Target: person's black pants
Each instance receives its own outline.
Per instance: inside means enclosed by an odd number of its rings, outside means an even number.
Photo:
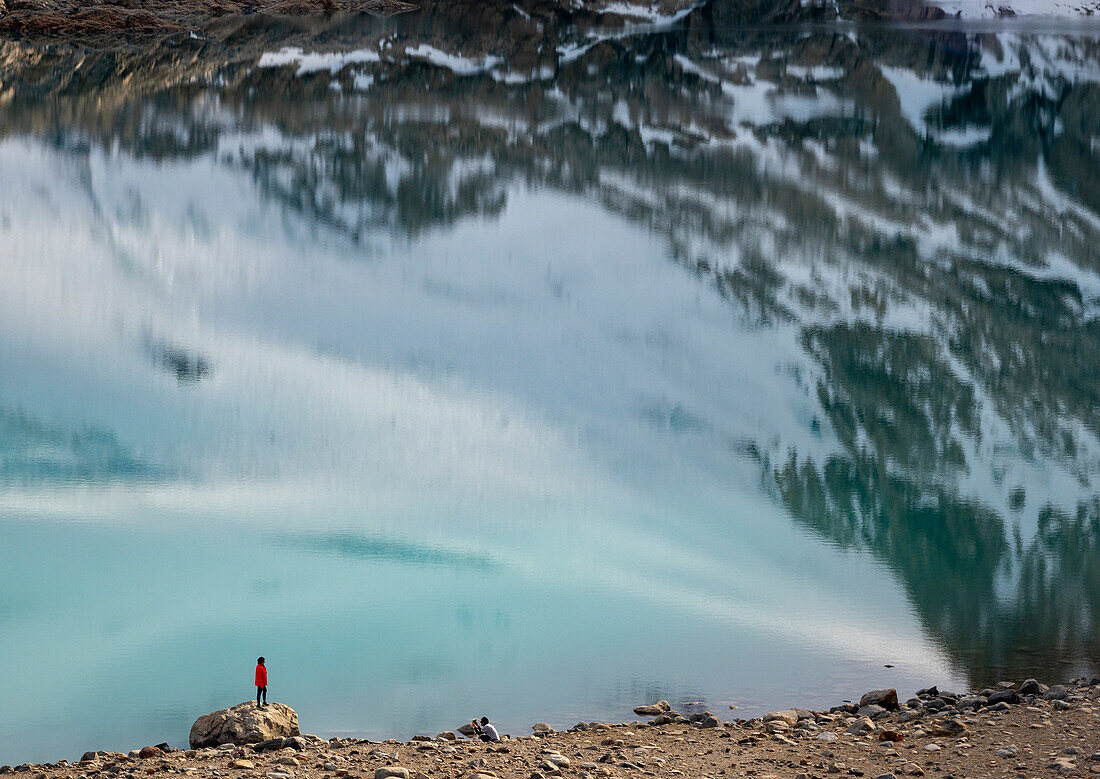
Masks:
[[[261,696],[264,704],[266,704],[266,696],[267,686],[257,687],[257,705],[259,706],[261,703]]]

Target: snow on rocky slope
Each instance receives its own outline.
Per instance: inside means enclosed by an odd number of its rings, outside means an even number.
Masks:
[[[86,54],[7,43],[0,55],[9,109],[1,120],[13,167],[56,126],[56,111],[80,119],[52,142],[107,219],[109,240],[135,273],[161,285],[190,284],[203,304],[230,311],[218,289],[243,289],[313,253],[361,255],[380,268],[373,283],[402,290],[412,245],[444,258],[447,235],[520,214],[537,223],[540,206],[582,221],[586,209],[614,219],[609,239],[637,243],[637,262],[658,285],[628,284],[636,271],[623,259],[590,271],[582,261],[533,281],[503,257],[481,266],[465,255],[472,277],[426,263],[416,292],[471,327],[493,312],[537,310],[553,321],[554,300],[571,301],[594,318],[584,328],[551,330],[563,344],[598,331],[619,375],[642,397],[659,374],[661,390],[640,403],[646,425],[626,450],[620,473],[651,473],[656,461],[764,477],[776,502],[805,526],[838,545],[869,548],[901,573],[924,619],[944,633],[953,651],[993,668],[1010,642],[979,629],[990,610],[1016,611],[1021,631],[1083,641],[1073,627],[1080,604],[1097,603],[1075,566],[1099,543],[1086,529],[1098,510],[1100,403],[1094,356],[1100,347],[1100,192],[1091,173],[1100,165],[1100,41],[1088,32],[795,29],[743,32],[720,23],[706,6],[667,26],[655,19],[555,26],[551,18],[498,6],[492,35],[481,17],[410,15],[364,25],[320,43],[299,32],[281,33],[225,62],[208,53],[216,42],[177,42],[157,54],[177,63],[166,70],[133,53]],[[437,426],[478,444],[490,473],[515,476],[515,458],[534,473],[569,472],[569,438],[541,437],[537,419],[567,414],[588,443],[602,441],[601,421],[632,412],[597,399],[616,397],[598,361],[580,373],[577,396],[566,396],[552,366],[521,361],[522,343],[489,326],[475,338],[514,358],[501,363],[459,350],[457,381],[508,386],[523,402],[509,412],[510,428],[495,429],[477,394],[459,408],[433,399]],[[117,157],[158,167],[161,203],[217,182],[225,205],[271,252],[246,251],[179,202],[166,223],[171,241],[151,244],[146,211],[130,198],[149,171],[112,175]],[[585,302],[579,278],[594,284],[626,322],[635,310],[652,313],[652,327],[616,329]],[[163,334],[138,325],[128,330],[132,364],[163,365]],[[957,603],[952,578],[960,568],[981,573],[989,588],[972,602]],[[391,359],[450,377],[439,352],[411,347]],[[1051,565],[1067,573],[1065,599],[1027,588]],[[463,457],[423,465],[435,479],[463,482]],[[393,398],[429,391],[421,385],[397,386],[384,371],[371,386]],[[202,345],[181,309],[168,344]],[[219,256],[249,257],[252,264],[209,264],[209,252],[170,250],[214,242]],[[332,435],[352,434],[324,418],[302,421],[305,441],[320,424]],[[326,348],[340,358],[351,346],[330,331]],[[415,431],[390,443],[415,458]],[[395,435],[363,409],[365,430]],[[226,455],[195,430],[210,462]],[[577,469],[577,489],[600,492],[608,483],[586,481]],[[341,289],[344,270],[328,265],[330,289]],[[330,401],[353,413],[351,391]],[[211,355],[214,372],[239,354]],[[140,73],[121,94],[117,74]],[[504,363],[537,372],[509,375]],[[662,368],[646,374],[641,354]],[[540,247],[555,237],[533,232]]]

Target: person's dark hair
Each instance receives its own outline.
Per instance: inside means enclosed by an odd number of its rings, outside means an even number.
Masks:
[[[484,715],[481,719],[481,725],[485,725],[489,723],[489,719],[485,716]]]
[[[265,658],[261,656],[261,657],[258,658],[257,663],[260,664],[264,664],[265,662]]]

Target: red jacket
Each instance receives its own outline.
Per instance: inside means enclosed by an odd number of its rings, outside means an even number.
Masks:
[[[267,687],[267,670],[265,666],[257,664],[255,675],[255,685],[258,687]]]

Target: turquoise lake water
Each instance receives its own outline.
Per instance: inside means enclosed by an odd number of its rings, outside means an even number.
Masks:
[[[578,28],[516,18],[503,36],[439,9],[318,29],[275,24],[240,42],[179,36],[152,46],[104,51],[0,41],[0,657],[0,763],[78,757],[85,750],[184,742],[196,716],[250,698],[255,656],[268,657],[271,698],[295,707],[305,732],[378,738],[440,732],[485,713],[514,735],[535,723],[633,719],[631,707],[660,698],[734,718],[788,705],[832,705],[874,687],[964,687],[1035,674],[1052,681],[1095,671],[1100,647],[1100,27],[1082,23],[893,28],[842,25],[745,31],[721,26],[704,8],[676,21]]]

